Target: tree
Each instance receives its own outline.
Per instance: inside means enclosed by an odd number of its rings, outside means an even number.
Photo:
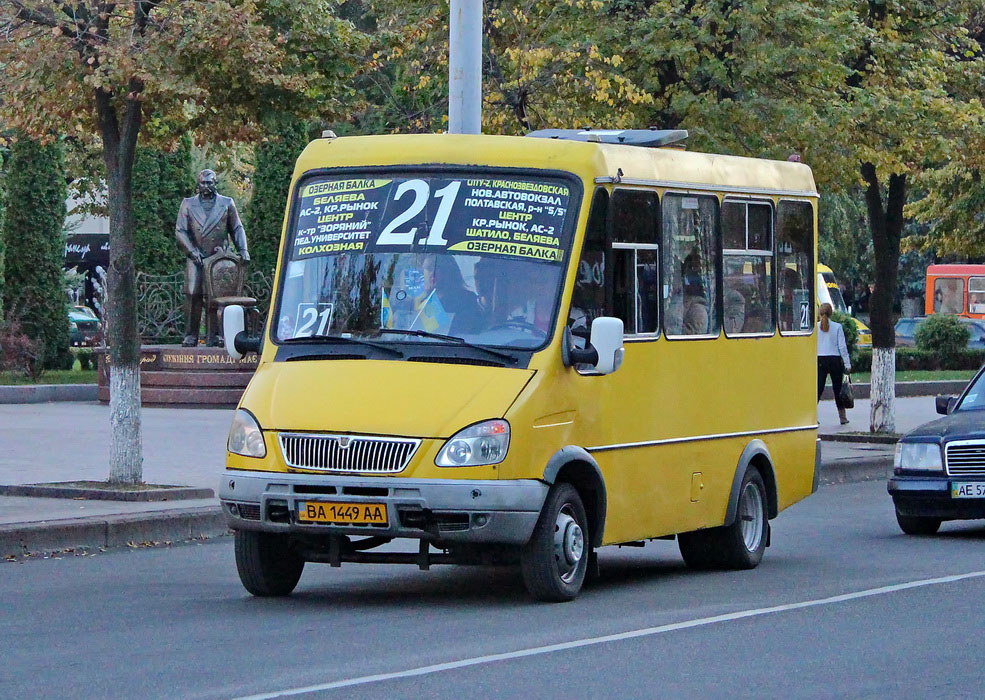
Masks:
[[[134,263],[136,271],[151,274],[172,274],[182,270],[183,257],[175,241],[175,220],[182,198],[193,191],[194,178],[191,169],[190,145],[185,138],[173,153],[145,147],[138,147],[135,158],[133,173],[134,211],[135,230]]]
[[[0,322],[4,321],[4,308],[5,278],[4,274],[5,256],[4,226],[5,216],[6,190],[5,176],[6,168],[5,169],[6,161],[4,149],[0,149]]]
[[[966,31],[971,4],[956,0],[945,2],[890,2],[871,0],[857,5],[860,44],[849,65],[853,68],[831,113],[834,124],[846,125],[847,145],[856,161],[865,197],[875,260],[873,294],[869,304],[873,346],[870,430],[890,432],[895,431],[895,337],[892,319],[893,302],[896,295],[907,189],[913,177],[935,165],[959,158],[963,143],[980,130],[985,117],[979,100],[963,98],[961,86],[972,76],[979,82],[985,73],[985,66],[978,43]]]
[[[267,136],[255,149],[256,166],[253,184],[253,195],[244,213],[245,225],[249,238],[253,269],[270,274],[274,269],[278,255],[286,200],[296,159],[308,141],[305,122],[295,119],[284,119],[271,127]]]
[[[67,301],[63,288],[62,262],[64,258],[64,226],[67,192],[62,153],[58,143],[43,144],[22,136],[13,143],[7,183],[9,202],[1,237],[6,241],[4,276],[6,280],[4,306],[29,338],[37,342],[40,349],[39,362],[42,368],[63,367],[71,357],[69,353],[69,321],[67,315]]]
[[[825,193],[819,204],[818,241],[818,260],[833,269],[839,281],[850,284],[861,283],[870,284],[873,278],[871,237],[868,229],[867,214],[860,188],[854,187],[841,192]]]
[[[107,181],[110,240],[108,331],[112,436],[110,482],[138,482],[142,476],[138,342],[134,274],[133,166],[140,133],[173,143],[182,132],[202,133],[215,140],[252,138],[258,134],[258,114],[272,110],[301,114],[336,113],[347,92],[345,81],[351,70],[350,53],[359,46],[357,33],[333,14],[334,4],[328,0],[137,0],[124,3],[95,1],[11,0],[0,5],[0,62],[4,67],[0,112],[7,123],[37,136],[56,130],[99,134]]]
[[[619,31],[605,32],[599,23],[609,20],[602,13],[605,2],[526,0],[519,2],[489,0],[484,4],[483,89],[483,132],[518,135],[539,128],[591,125],[632,126],[634,109],[651,98],[625,76],[620,41],[610,41]],[[448,47],[448,4],[413,0],[367,3],[370,19],[362,21],[373,30],[374,46],[361,80],[367,103],[365,111],[355,116],[356,129],[362,132],[427,132],[447,129]]]

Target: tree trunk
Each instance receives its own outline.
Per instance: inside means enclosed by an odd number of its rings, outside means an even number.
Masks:
[[[108,204],[110,224],[110,259],[108,272],[108,324],[107,335],[110,375],[111,444],[109,482],[114,483],[138,483],[142,481],[142,456],[139,348],[136,313],[135,277],[133,261],[134,221],[132,202],[132,171],[137,135],[140,125],[140,105],[134,100],[128,100],[121,130],[110,95],[97,91],[97,106],[103,141],[103,152],[108,178]]]
[[[870,323],[873,347],[870,402],[870,432],[895,432],[895,335],[892,317],[892,307],[897,281],[906,187],[906,175],[890,174],[885,210],[882,201],[882,192],[875,166],[870,163],[862,163],[861,174],[866,183],[865,196],[874,248],[875,266],[875,283],[870,302]]]

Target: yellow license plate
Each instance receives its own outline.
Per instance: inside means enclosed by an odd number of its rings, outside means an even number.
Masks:
[[[384,526],[388,524],[386,504],[370,503],[307,502],[301,502],[299,506],[299,520],[306,522],[316,522],[338,524],[379,524]]]

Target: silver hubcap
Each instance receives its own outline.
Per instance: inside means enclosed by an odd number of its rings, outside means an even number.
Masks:
[[[765,527],[765,515],[761,493],[754,483],[748,483],[745,487],[741,496],[739,506],[739,514],[741,526],[741,531],[745,546],[749,552],[755,551],[760,545]]]
[[[559,512],[555,524],[554,553],[561,579],[566,582],[570,582],[573,578],[584,553],[584,538],[583,531],[574,517],[569,505],[565,505]]]

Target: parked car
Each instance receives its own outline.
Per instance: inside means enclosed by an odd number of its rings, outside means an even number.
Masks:
[[[100,328],[100,320],[93,310],[85,306],[73,306],[69,308],[68,315],[70,323],[70,345],[75,346],[90,346],[96,344]]]
[[[929,317],[921,316],[919,317],[903,317],[898,320],[895,326],[896,347],[915,347],[915,336],[918,326]],[[977,319],[958,317],[959,321],[969,326],[970,335],[967,348],[985,348],[985,321]]]
[[[893,476],[889,480],[887,489],[893,500],[899,527],[907,534],[934,534],[944,520],[985,519],[985,367],[982,367],[960,396],[937,396],[937,412],[947,416],[923,425],[905,434],[896,445]]]

